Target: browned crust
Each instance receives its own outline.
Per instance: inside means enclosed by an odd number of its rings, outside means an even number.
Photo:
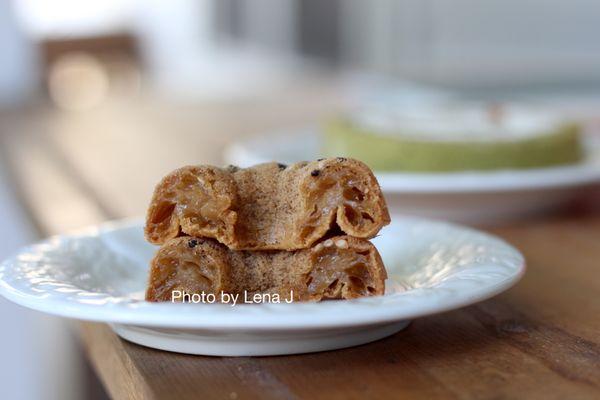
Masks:
[[[147,240],[155,244],[161,244],[182,234],[199,237],[213,238],[233,249],[244,250],[295,250],[309,247],[335,229],[349,235],[361,238],[373,238],[390,220],[388,210],[376,178],[366,165],[357,160],[341,158],[330,158],[309,162],[297,163],[287,167],[272,162],[244,169],[234,168],[224,169],[207,166],[187,166],[174,171],[161,180],[154,192],[147,215],[145,233]],[[209,209],[209,218],[204,218],[198,210],[202,205]],[[189,205],[195,202],[195,208]]]
[[[324,299],[347,299],[384,294],[387,275],[382,261],[376,249],[369,241],[342,235],[323,241],[309,249],[293,251],[267,251],[263,252],[230,250],[225,246],[211,239],[184,237],[172,239],[160,248],[151,262],[150,274],[146,297],[148,301],[171,301],[171,290],[184,290],[190,294],[204,292],[218,295],[222,292],[236,294],[248,294],[263,293],[278,294],[283,298],[289,298],[291,293],[295,301],[318,301]],[[323,279],[322,290],[311,286],[315,279]],[[334,264],[328,264],[323,262],[323,254],[333,257]]]

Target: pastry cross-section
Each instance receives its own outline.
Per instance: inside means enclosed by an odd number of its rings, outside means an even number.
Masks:
[[[320,242],[311,248],[293,251],[247,251],[231,250],[212,239],[189,237],[180,237],[170,240],[159,249],[151,263],[150,279],[146,294],[147,301],[174,301],[174,291],[191,295],[213,294],[218,296],[223,293],[246,295],[261,294],[277,294],[283,298],[299,301],[317,301],[325,299],[347,299],[384,294],[386,274],[382,261],[376,249],[368,240],[355,238],[343,235],[334,237]]]
[[[288,166],[276,163],[261,164],[250,168],[220,168],[208,166],[187,166],[170,173],[156,187],[147,215],[145,233],[149,242],[156,244],[162,244],[182,234],[197,237],[213,238],[231,248],[241,250],[293,250],[307,248],[327,235],[338,233],[360,238],[373,238],[390,220],[388,210],[376,178],[365,164],[357,160],[342,158],[329,158],[315,161],[298,163]]]

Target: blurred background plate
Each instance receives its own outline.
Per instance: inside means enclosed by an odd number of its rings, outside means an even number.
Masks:
[[[593,137],[586,137],[584,143],[586,156],[583,162],[574,165],[523,170],[473,171],[440,173],[376,172],[392,214],[405,214],[437,218],[472,224],[507,222],[548,212],[577,199],[589,186],[600,182],[600,141]],[[281,131],[254,137],[231,144],[225,149],[224,156],[226,162],[244,167],[274,160],[288,163],[319,158],[321,154],[321,144],[319,128],[312,126]]]

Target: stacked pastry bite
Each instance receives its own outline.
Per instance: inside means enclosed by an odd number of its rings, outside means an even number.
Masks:
[[[196,294],[278,294],[299,301],[318,301],[324,299],[346,299],[383,294],[386,272],[376,248],[368,241],[390,222],[388,211],[376,178],[365,164],[355,160],[342,158],[331,158],[288,165],[269,163],[243,169],[235,167],[187,166],[170,173],[156,187],[147,215],[145,234],[148,241],[161,247],[151,262],[150,279],[146,294],[147,301],[172,301],[174,291]]]

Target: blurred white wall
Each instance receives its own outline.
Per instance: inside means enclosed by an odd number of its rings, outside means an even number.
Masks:
[[[37,70],[35,62],[35,52],[32,44],[19,29],[11,3],[3,0],[0,4],[0,52],[1,56],[0,69],[0,106],[5,105],[13,105],[21,103],[29,97],[37,85]]]
[[[480,86],[527,85],[600,81],[600,2],[593,0],[492,0],[488,1],[470,0],[374,0],[367,2],[359,0],[341,0],[342,27],[341,44],[344,61],[363,67],[430,82],[463,87]]]
[[[90,0],[86,1],[74,0],[13,0],[14,7],[20,24],[28,34],[35,38],[54,37],[73,37],[103,34],[125,30],[130,23],[132,16],[137,6],[146,3],[142,0]]]

